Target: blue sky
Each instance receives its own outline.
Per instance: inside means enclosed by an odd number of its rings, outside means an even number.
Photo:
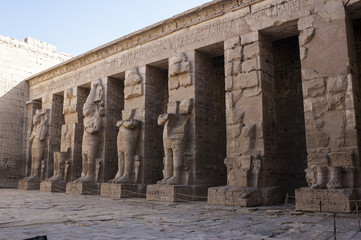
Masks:
[[[111,41],[150,25],[210,1],[211,0],[98,0],[1,0],[0,15],[0,35],[11,37],[22,40],[29,36],[52,44],[57,46],[58,51],[78,55]]]

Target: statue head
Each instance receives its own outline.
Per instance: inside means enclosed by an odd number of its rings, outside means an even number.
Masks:
[[[41,121],[41,115],[38,113],[34,115],[33,118],[33,125],[38,125]]]

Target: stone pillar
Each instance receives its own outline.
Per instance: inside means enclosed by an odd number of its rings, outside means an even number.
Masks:
[[[206,198],[207,188],[213,184],[212,174],[204,171],[210,165],[206,163],[205,150],[202,145],[211,143],[211,139],[206,139],[207,104],[209,105],[211,102],[206,103],[207,99],[207,93],[211,91],[210,87],[201,87],[210,80],[210,76],[207,72],[209,63],[208,59],[195,51],[179,52],[169,59],[168,77],[169,81],[168,91],[169,97],[166,112],[158,117],[158,124],[162,126],[163,138],[162,136],[163,154],[163,179],[157,182],[157,184],[147,186],[147,200],[160,201],[167,201],[171,202],[189,200],[203,200]]]
[[[227,167],[227,186],[211,188],[208,191],[208,204],[228,205],[253,206],[263,204],[272,204],[280,201],[279,186],[267,181],[266,176],[271,175],[268,171],[272,163],[272,159],[265,159],[264,156],[266,150],[264,134],[269,134],[267,123],[271,122],[268,118],[272,118],[272,114],[264,111],[272,111],[272,89],[271,85],[272,79],[272,54],[269,54],[273,45],[257,32],[252,32],[245,35],[226,40],[224,44],[225,48],[226,96],[227,151],[227,156],[224,162]]]
[[[106,116],[106,125],[110,128],[105,130],[108,135],[106,137],[107,141],[112,141],[111,146],[106,149],[106,155],[112,153],[112,162],[108,162],[108,168],[106,180],[101,185],[100,194],[104,197],[122,198],[125,197],[144,197],[145,191],[145,181],[144,176],[149,165],[144,154],[145,142],[145,104],[146,100],[145,93],[145,84],[146,66],[132,68],[125,72],[125,78],[124,83],[114,79],[115,82],[109,81],[107,101],[113,112]],[[114,94],[119,97],[116,100]],[[127,137],[133,138],[127,141]],[[130,128],[129,125],[135,125]],[[118,87],[113,86],[116,84]]]
[[[64,99],[62,95],[51,95],[51,103],[49,121],[49,142],[45,157],[43,179],[46,179],[52,176],[53,172],[54,156],[54,152],[60,151],[61,136],[61,132],[62,124],[64,124],[63,107],[63,103]]]
[[[106,108],[104,120],[104,134],[102,143],[103,147],[102,160],[101,168],[99,173],[98,182],[107,182],[112,179],[113,179],[116,173],[117,165],[117,139],[118,129],[116,125],[117,121],[121,119],[121,114],[124,107],[124,84],[121,80],[108,77],[109,78],[103,78],[102,80],[104,88],[104,97]]]
[[[296,190],[296,210],[313,211],[350,212],[355,209],[355,204],[352,200],[358,199],[358,194],[360,167],[357,126],[356,121],[357,102],[354,97],[359,95],[357,85],[351,70],[352,58],[349,53],[352,46],[348,45],[347,39],[351,37],[347,35],[347,24],[345,10],[341,1],[326,1],[317,5],[313,15],[299,19],[298,26],[300,33],[299,40],[301,56],[302,74],[308,160],[308,167],[306,171],[306,177],[309,187]]]
[[[71,177],[75,178],[75,181],[66,184],[66,193],[71,194],[83,195],[90,194],[99,194],[100,186],[98,182],[104,180],[104,165],[105,150],[107,147],[105,143],[106,136],[105,132],[107,120],[105,119],[106,113],[106,96],[107,90],[105,87],[108,83],[107,78],[99,79],[91,83],[91,91],[77,87],[76,106],[76,112],[69,114],[69,118],[65,117],[66,121],[69,119],[81,121],[82,125],[76,123],[68,124],[68,130],[71,129],[69,133],[73,134],[72,141],[74,144],[74,154],[72,151],[72,158],[76,153],[76,158],[79,152],[80,157],[72,160],[76,160],[72,164],[71,173]]]
[[[50,174],[48,178],[40,184],[40,191],[59,192],[64,192],[66,189],[66,182],[79,178],[81,169],[81,145],[83,129],[83,123],[82,107],[84,104],[89,91],[88,89],[77,87],[75,88],[69,88],[65,90],[61,100],[62,104],[61,108],[61,112],[57,111],[53,114],[56,123],[62,122],[64,123],[59,129],[52,126],[57,132],[57,136],[60,136],[60,141],[58,144],[58,149],[53,148],[54,150],[52,156],[54,160],[52,174]],[[56,117],[55,114],[60,115]]]

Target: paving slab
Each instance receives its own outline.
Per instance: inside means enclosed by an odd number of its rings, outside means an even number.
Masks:
[[[96,240],[117,239],[253,239],[276,239],[280,240],[299,239],[313,239],[319,235],[318,239],[330,239],[333,235],[333,215],[329,213],[306,213],[293,216],[294,208],[288,206],[283,217],[279,210],[283,213],[283,205],[253,208],[214,206],[200,201],[176,203],[152,202],[136,198],[119,199],[105,198],[95,195],[69,195],[62,193],[41,192],[36,190],[0,189],[0,240],[11,239],[24,239],[38,236],[47,235],[49,240],[84,239]],[[361,239],[356,214],[336,214],[337,240]]]

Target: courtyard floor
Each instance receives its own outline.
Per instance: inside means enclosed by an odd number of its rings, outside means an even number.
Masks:
[[[143,199],[129,198],[125,199],[117,199],[103,198],[99,196],[82,196],[68,195],[64,193],[51,193],[35,191],[27,191],[15,189],[0,189],[0,240],[14,239],[18,240],[46,235],[49,240],[77,239],[92,240],[121,239],[300,239],[304,240],[319,239],[333,239],[333,215],[326,213],[305,213],[295,212],[292,206],[288,206],[283,217],[283,206],[250,208],[210,206],[203,202],[185,202],[176,204],[170,203],[150,202]],[[358,222],[355,214],[337,214],[336,223],[337,239],[361,239]]]

